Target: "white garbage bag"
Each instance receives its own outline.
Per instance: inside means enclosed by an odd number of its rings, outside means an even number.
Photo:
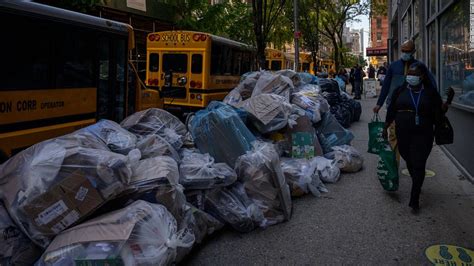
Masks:
[[[69,229],[63,232],[55,238],[46,250],[38,265],[127,265],[169,265],[175,263],[178,247],[190,247],[194,244],[195,236],[187,229],[178,230],[175,218],[168,212],[164,206],[143,201],[137,201],[124,208],[104,215]]]
[[[312,158],[310,162],[310,163],[316,165],[316,170],[320,177],[320,178],[323,182],[330,183],[335,183],[339,180],[340,176],[340,170],[337,166],[335,161],[327,159],[323,157],[319,156]]]
[[[362,169],[363,164],[364,160],[362,154],[353,147],[348,145],[343,145],[337,146],[332,147],[333,150],[334,151],[324,155],[326,158],[331,159],[335,161],[337,166],[344,172],[356,172]]]

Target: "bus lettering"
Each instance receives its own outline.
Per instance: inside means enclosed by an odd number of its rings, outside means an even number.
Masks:
[[[17,110],[18,112],[27,111],[31,111],[36,110],[36,100],[20,100],[19,102],[18,100],[16,107],[17,105]]]
[[[9,102],[0,102],[0,113],[7,113],[12,112],[12,103],[11,101]]]
[[[64,107],[64,101],[58,101],[54,102],[45,102],[41,103],[41,109],[48,109],[59,108]]]

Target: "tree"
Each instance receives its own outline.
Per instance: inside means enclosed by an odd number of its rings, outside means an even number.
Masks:
[[[37,2],[57,7],[78,12],[87,13],[92,13],[96,10],[98,5],[103,3],[106,0],[35,0],[35,2]]]
[[[357,20],[357,17],[361,15],[368,15],[369,7],[369,2],[362,0],[338,0],[340,1],[331,0],[326,2],[320,6],[321,10],[321,34],[330,39],[334,49],[334,59],[337,70],[343,61],[344,63],[343,40],[343,32],[345,23],[349,21],[353,21]]]
[[[317,70],[318,62],[317,55],[319,51],[320,36],[319,32],[320,0],[301,0],[299,3],[299,15],[298,22],[302,33],[302,46],[311,52],[311,56],[314,68],[313,70],[316,74]]]
[[[253,0],[252,5],[253,25],[256,42],[257,52],[257,61],[259,66],[261,67],[265,66],[265,49],[269,40],[270,35],[278,18],[282,13],[286,0]]]

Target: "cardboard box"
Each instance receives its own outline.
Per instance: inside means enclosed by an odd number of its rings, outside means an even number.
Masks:
[[[91,213],[104,202],[103,198],[85,175],[80,171],[75,171],[61,181],[45,193],[37,197],[20,207],[22,211],[30,220],[36,229],[45,234],[56,234],[76,223]]]
[[[291,156],[294,158],[312,158],[315,156],[322,156],[323,152],[314,128],[310,119],[306,116],[302,116],[296,120],[297,124],[293,128],[289,129],[287,133],[288,137],[291,142],[292,146],[291,151]]]

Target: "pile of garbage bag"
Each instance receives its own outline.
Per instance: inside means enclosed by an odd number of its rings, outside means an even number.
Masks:
[[[132,114],[119,123],[103,120],[69,134],[38,143],[18,153],[0,166],[0,228],[4,237],[0,242],[0,265],[30,264],[45,265],[166,265],[178,263],[197,245],[202,243],[206,237],[224,228],[246,233],[290,220],[292,212],[292,197],[300,197],[308,194],[317,197],[330,191],[325,183],[336,183],[341,177],[341,173],[359,171],[363,166],[363,156],[350,145],[354,136],[347,127],[360,116],[360,105],[339,89],[337,82],[305,73],[283,70],[275,73],[266,71],[251,72],[243,75],[239,84],[222,102],[213,102],[183,123],[179,118],[161,109],[152,108]]]

